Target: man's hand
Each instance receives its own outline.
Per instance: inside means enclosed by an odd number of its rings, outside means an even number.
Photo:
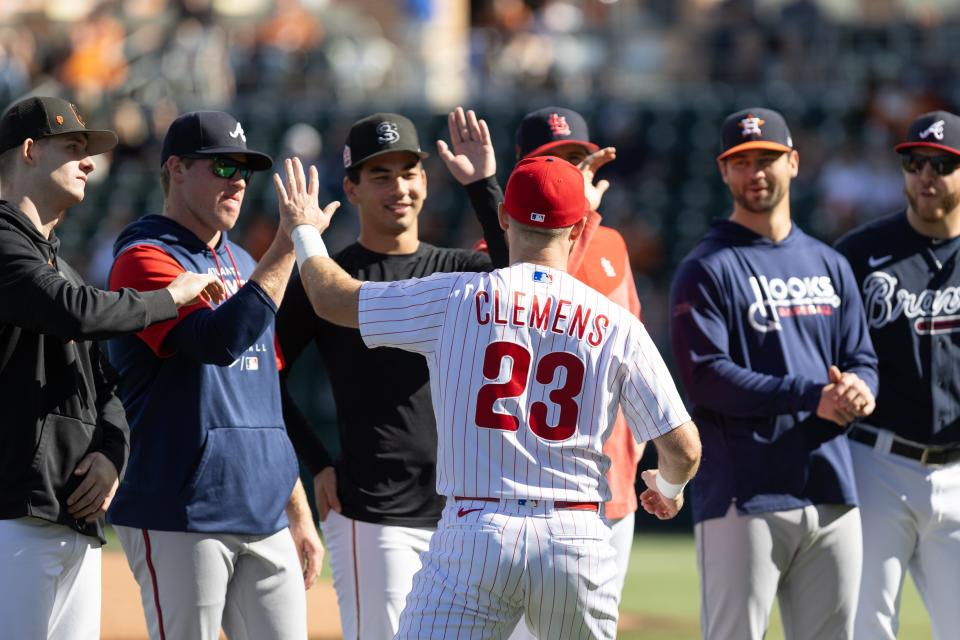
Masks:
[[[309,182],[308,184],[300,158],[284,159],[286,186],[278,173],[274,174],[273,178],[279,201],[280,233],[288,238],[294,227],[303,224],[310,224],[322,232],[328,227],[333,214],[340,205],[339,201],[333,201],[322,209],[319,204],[319,176],[315,166],[309,167]]]
[[[100,452],[92,452],[82,459],[73,472],[77,476],[86,476],[77,488],[67,499],[67,505],[68,511],[73,518],[93,522],[105,514],[111,503],[118,486],[118,473],[112,462]]]
[[[331,509],[341,514],[341,506],[337,494],[337,481],[334,467],[328,466],[315,475],[313,480],[315,499],[321,522],[325,521],[328,514]]]
[[[578,166],[584,178],[585,186],[585,195],[592,211],[598,211],[603,196],[610,185],[609,181],[601,180],[594,185],[594,179],[599,169],[616,158],[616,149],[612,147],[606,147],[588,155]]]
[[[460,184],[465,185],[493,176],[496,172],[496,158],[488,127],[483,119],[478,120],[474,111],[469,109],[465,114],[462,107],[458,107],[448,114],[448,126],[452,149],[442,140],[437,141],[438,154],[454,177]]]
[[[847,372],[842,374],[838,367],[832,365],[828,373],[830,382],[823,387],[817,410],[818,416],[844,427],[856,418],[870,415],[875,408],[875,399],[866,384],[855,374]]]
[[[675,499],[668,499],[660,493],[656,484],[657,470],[644,470],[641,475],[647,487],[640,495],[640,502],[645,511],[662,520],[672,519],[678,514],[684,503],[682,491]]]
[[[200,274],[187,271],[178,275],[166,288],[171,295],[177,308],[194,304],[201,300],[218,303],[226,299],[226,290],[222,282],[212,274]]]
[[[286,512],[289,522],[289,527],[301,565],[305,589],[309,589],[315,581],[321,570],[324,552],[301,481],[298,478],[292,491],[291,496],[286,508]]]

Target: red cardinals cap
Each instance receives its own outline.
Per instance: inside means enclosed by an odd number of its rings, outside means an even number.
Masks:
[[[757,107],[739,111],[727,116],[721,128],[722,150],[717,159],[721,160],[735,153],[752,149],[764,149],[787,152],[793,150],[793,140],[785,120],[781,114],[773,110]]]
[[[507,213],[515,220],[526,225],[543,228],[560,228],[572,226],[585,217],[588,205],[584,193],[584,179],[579,169],[562,159],[549,156],[539,156],[521,160],[514,169],[507,183],[503,205]]]
[[[942,150],[960,156],[960,117],[947,111],[934,111],[922,115],[915,119],[909,128],[905,141],[896,145],[894,151],[901,153],[915,147],[925,147]]]
[[[600,148],[590,141],[589,130],[583,117],[574,110],[551,106],[531,112],[524,116],[516,132],[517,156],[523,158],[541,155],[558,146],[568,144],[578,144],[584,146],[591,154]]]

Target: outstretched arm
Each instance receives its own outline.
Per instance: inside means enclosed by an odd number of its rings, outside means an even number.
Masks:
[[[299,158],[285,159],[286,186],[278,173],[274,175],[274,183],[278,194],[281,226],[290,232],[294,242],[303,287],[317,315],[333,323],[352,328],[358,327],[360,281],[354,279],[329,257],[319,234],[329,226],[332,215],[341,204],[336,200],[322,209],[319,204],[319,180],[316,167],[310,166],[308,183]]]
[[[449,145],[441,139],[437,141],[438,154],[454,177],[465,189],[481,227],[493,268],[500,268],[509,265],[508,253],[503,231],[500,227],[497,215],[497,207],[504,197],[496,178],[496,156],[489,130],[485,121],[477,118],[475,112],[458,107],[448,114]]]

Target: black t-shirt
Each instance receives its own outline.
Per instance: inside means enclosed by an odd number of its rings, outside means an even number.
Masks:
[[[393,348],[367,349],[358,330],[338,326],[316,317],[297,274],[291,281],[277,316],[277,337],[288,369],[311,340],[315,340],[330,379],[336,406],[341,453],[335,464],[339,496],[344,516],[361,521],[411,527],[436,527],[445,500],[436,493],[436,427],[429,385],[429,372],[423,356]],[[421,277],[440,272],[492,270],[489,256],[467,250],[438,248],[421,242],[416,252],[409,255],[385,255],[370,251],[355,243],[332,257],[352,276],[362,281],[390,281]],[[284,384],[284,416],[293,445],[314,474],[331,464],[330,456],[288,397]]]

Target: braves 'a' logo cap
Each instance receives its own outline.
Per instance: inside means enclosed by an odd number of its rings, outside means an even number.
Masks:
[[[752,149],[764,149],[787,152],[793,150],[793,140],[785,120],[781,114],[773,110],[760,107],[756,107],[738,111],[726,117],[721,128],[721,152],[717,159],[723,159],[733,154]]]
[[[93,156],[110,150],[117,144],[118,138],[113,131],[107,130],[89,129],[74,104],[60,98],[52,97],[32,97],[20,101],[11,106],[0,119],[0,153],[18,146],[28,138],[35,139],[71,133],[83,133],[87,139],[87,153]]]
[[[430,155],[421,149],[416,128],[410,120],[402,115],[391,113],[376,113],[353,123],[347,137],[343,157],[344,167],[348,169],[358,166],[367,159],[386,153],[396,151],[407,151],[415,154],[422,159]]]
[[[561,107],[550,106],[528,113],[522,120],[516,132],[516,147],[518,159],[543,155],[555,147],[572,143],[582,145],[591,154],[600,148],[591,141],[587,123],[578,112]]]
[[[912,122],[908,130],[905,141],[895,145],[895,151],[902,153],[916,147],[924,147],[941,150],[956,155],[960,155],[960,116],[946,111],[933,111],[921,115]]]
[[[271,169],[273,162],[269,155],[248,148],[246,135],[240,122],[233,115],[220,111],[196,111],[183,114],[174,120],[171,124],[164,138],[161,155],[161,166],[172,155],[181,157],[190,156],[215,156],[229,154],[239,154],[245,156],[247,165],[256,172]]]

